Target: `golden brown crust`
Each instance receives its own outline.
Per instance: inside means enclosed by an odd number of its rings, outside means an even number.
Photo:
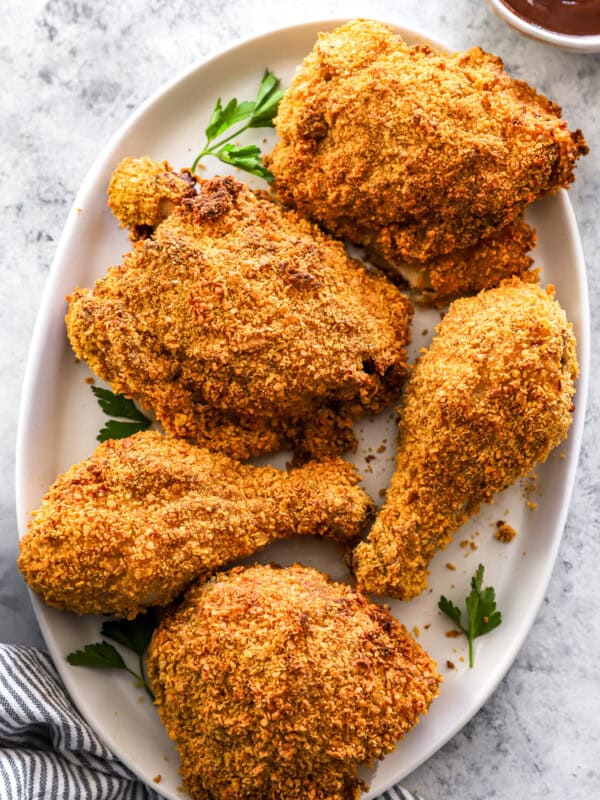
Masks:
[[[360,764],[370,764],[392,750],[399,739],[414,726],[438,692],[441,679],[432,660],[389,613],[345,585],[330,582],[318,571],[295,565],[286,569],[263,566],[233,570],[189,591],[180,607],[167,613],[152,640],[146,666],[162,720],[181,755],[183,781],[192,798],[218,800],[359,800],[361,784],[356,773]]]
[[[108,192],[108,204],[122,226],[136,229],[140,227],[154,228],[161,223],[184,198],[194,195],[194,180],[185,175],[176,175],[167,161],[157,162],[147,157],[124,159],[112,174]]]
[[[445,546],[455,531],[486,502],[540,462],[565,438],[572,419],[574,383],[578,371],[572,328],[552,294],[536,286],[515,280],[474,297],[453,302],[431,345],[413,368],[400,409],[397,466],[385,502],[366,541],[357,546],[351,560],[359,585],[366,591],[410,600],[426,587],[428,565],[436,550]]]
[[[21,543],[19,566],[28,584],[52,606],[80,613],[109,613],[133,618],[143,607],[168,604],[195,578],[207,575],[227,563],[253,553],[275,539],[298,534],[324,536],[348,543],[357,538],[374,508],[370,499],[357,485],[359,478],[353,465],[338,458],[311,463],[287,473],[276,469],[242,465],[228,458],[149,431],[121,440],[110,440],[100,445],[92,456],[59,476],[45,497]]]
[[[353,446],[352,422],[365,413],[377,413],[398,395],[406,373],[406,350],[412,306],[385,278],[348,257],[343,247],[292,211],[285,211],[263,193],[254,193],[231,177],[199,182],[198,195],[184,200],[148,239],[138,242],[121,267],[113,267],[92,291],[78,288],[71,295],[67,323],[69,337],[76,354],[117,391],[137,399],[152,410],[168,432],[240,459],[292,446],[302,457],[340,452]]]
[[[538,271],[529,271],[534,261],[527,253],[533,249],[536,240],[535,231],[520,217],[488,238],[479,240],[475,245],[440,256],[424,264],[392,264],[382,259],[376,254],[372,254],[372,260],[389,274],[394,282],[407,282],[411,297],[415,302],[439,307],[443,307],[459,296],[475,294],[482,290],[495,287],[504,279],[518,277],[527,282],[538,281]]]
[[[571,134],[560,116],[560,108],[525,84],[509,78],[500,59],[477,48],[447,56],[425,45],[409,46],[387,26],[373,21],[355,20],[320,38],[301,66],[280,105],[275,124],[281,140],[267,160],[279,199],[325,226],[332,233],[372,249],[389,262],[429,262],[435,257],[472,245],[516,219],[534,199],[572,182],[575,160],[588,150],[580,130]]]

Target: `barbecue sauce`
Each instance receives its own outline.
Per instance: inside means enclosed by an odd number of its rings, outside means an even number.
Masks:
[[[600,35],[600,0],[501,0],[505,5],[520,17],[533,24],[554,32],[572,35]]]

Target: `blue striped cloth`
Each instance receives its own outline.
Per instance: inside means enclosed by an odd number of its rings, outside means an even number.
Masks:
[[[159,800],[159,796],[135,777],[97,737],[72,704],[48,655],[33,648],[0,644],[0,800]],[[422,800],[398,785],[384,794],[377,800]]]
[[[0,644],[0,800],[159,800],[159,796],[136,779],[97,737],[72,704],[48,655],[33,648]]]

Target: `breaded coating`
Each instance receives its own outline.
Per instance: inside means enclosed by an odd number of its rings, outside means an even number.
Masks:
[[[199,182],[195,197],[184,200],[148,239],[137,242],[120,267],[114,267],[92,290],[76,289],[71,296],[67,320],[69,338],[76,353],[117,392],[130,396],[155,413],[167,432],[240,459],[292,447],[299,458],[343,452],[355,445],[351,424],[364,413],[377,413],[398,396],[406,374],[406,351],[412,307],[400,291],[380,274],[349,257],[343,247],[292,211],[285,211],[264,193],[256,193],[229,176]]]
[[[518,277],[527,282],[537,282],[538,270],[529,271],[534,261],[527,253],[534,247],[536,239],[535,231],[520,217],[515,223],[510,223],[492,236],[478,241],[475,245],[440,256],[420,265],[401,263],[391,264],[380,258],[377,253],[372,253],[372,261],[386,271],[394,282],[408,284],[412,300],[421,304],[443,307],[456,297],[475,294],[484,289],[492,288],[508,277]]]
[[[384,23],[356,19],[321,37],[300,67],[279,106],[275,127],[281,139],[265,162],[275,176],[275,189],[281,201],[323,225],[329,232],[369,248],[391,264],[427,264],[440,255],[471,246],[517,219],[534,199],[571,183],[576,159],[588,150],[581,131],[570,132],[560,117],[560,108],[523,82],[513,80],[504,72],[502,61],[477,47],[463,53],[444,54],[426,45],[409,46]]]
[[[273,540],[299,534],[330,537],[344,543],[355,541],[374,508],[370,499],[357,485],[359,478],[353,465],[338,458],[309,463],[291,472],[240,464],[226,457],[147,430],[126,439],[105,441],[92,456],[57,478],[31,522],[28,532],[22,540],[19,567],[30,587],[50,605],[79,613],[103,613],[132,618],[146,607],[167,605],[195,578],[204,577],[225,564],[254,553]]]
[[[186,173],[176,175],[167,161],[157,162],[147,157],[124,159],[112,175],[108,191],[108,205],[124,227],[129,227],[136,231],[140,228],[154,228],[170,215],[175,207],[181,203],[184,198],[193,196],[195,180]]]
[[[431,659],[391,614],[345,584],[333,583],[316,570],[297,565],[284,569],[268,566],[232,570],[188,591],[181,606],[167,613],[151,640],[146,667],[163,724],[179,749],[184,786],[194,800],[359,800],[363,783],[357,776],[358,767],[383,757],[414,726],[436,696],[441,680]]]
[[[572,419],[574,383],[578,370],[573,329],[550,291],[514,280],[474,297],[453,302],[431,345],[414,367],[400,408],[397,467],[384,503],[366,542],[360,543],[352,555],[352,566],[362,590],[407,599],[417,596],[426,586],[428,564],[438,548],[445,547],[454,532],[485,503],[548,457],[549,452],[565,439]]]

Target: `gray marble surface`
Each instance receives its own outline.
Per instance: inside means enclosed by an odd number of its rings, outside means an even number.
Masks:
[[[51,261],[75,192],[101,146],[142,100],[191,62],[237,38],[298,21],[329,16],[374,16],[428,31],[457,50],[478,44],[502,56],[512,74],[526,79],[560,103],[571,126],[583,128],[593,152],[580,165],[571,197],[582,234],[590,284],[593,354],[587,425],[576,485],[564,537],[547,595],[535,624],[511,671],[479,714],[439,752],[404,781],[427,797],[478,800],[485,798],[596,798],[600,796],[600,601],[598,574],[600,563],[600,267],[600,171],[600,56],[581,56],[559,51],[518,36],[490,14],[484,2],[473,0],[375,0],[371,3],[323,1],[313,4],[287,0],[131,0],[127,2],[3,0],[0,34],[0,119],[1,157],[0,234],[1,425],[0,640],[43,646],[26,591],[15,566],[17,543],[14,494],[14,445],[21,383],[33,324]]]

